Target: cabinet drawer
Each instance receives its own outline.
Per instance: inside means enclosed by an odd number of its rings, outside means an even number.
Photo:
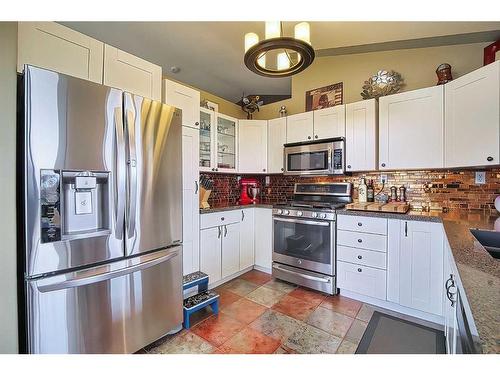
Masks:
[[[341,215],[337,215],[337,225],[338,229],[353,231],[386,235],[387,233],[387,219],[381,218],[359,216]]]
[[[204,214],[200,215],[201,217],[200,225],[201,229],[219,226],[220,225],[225,225],[239,222],[241,219],[241,210],[230,210],[232,211],[227,211],[212,213]]]
[[[382,269],[386,269],[386,254],[382,252],[379,252],[368,250],[343,246],[338,246],[337,251],[337,260],[342,261]]]
[[[341,230],[337,230],[337,243],[340,245],[383,252],[386,252],[386,247],[387,237],[382,235],[372,234],[368,233],[356,232]]]
[[[337,264],[337,286],[341,289],[347,290],[382,300],[386,300],[386,271],[365,266],[351,264],[346,262],[338,261]]]

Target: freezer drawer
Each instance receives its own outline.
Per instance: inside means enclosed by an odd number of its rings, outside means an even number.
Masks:
[[[28,282],[28,317],[29,349],[31,353],[132,353],[161,337],[182,323],[182,248],[178,246],[137,257],[112,263],[107,265]]]

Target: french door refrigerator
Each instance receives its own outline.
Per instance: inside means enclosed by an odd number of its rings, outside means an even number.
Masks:
[[[26,344],[29,353],[133,353],[182,324],[182,240],[181,111],[173,107],[116,89],[26,65],[22,79],[19,146],[21,162],[19,171],[21,202],[22,274],[24,288]]]

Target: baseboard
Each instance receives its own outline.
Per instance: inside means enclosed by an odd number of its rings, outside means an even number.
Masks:
[[[401,314],[422,320],[426,322],[430,322],[435,324],[438,326],[432,328],[443,329],[444,327],[444,317],[424,312],[399,305],[395,303],[378,299],[353,292],[340,289],[340,295],[373,305],[381,308],[387,310],[388,313],[393,312]],[[414,323],[420,323],[422,322],[416,321]]]
[[[265,273],[272,274],[272,269],[270,268],[260,266],[256,265],[254,265],[253,268],[254,269]]]

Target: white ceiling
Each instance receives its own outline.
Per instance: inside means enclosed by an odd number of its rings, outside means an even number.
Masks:
[[[264,22],[257,22],[61,22],[62,24],[162,66],[164,74],[237,103],[242,94],[263,94],[288,95],[291,91],[291,78],[269,78],[261,77],[251,72],[244,66],[243,59],[244,50],[243,43],[244,33],[255,32],[262,38],[264,34]],[[359,52],[368,45],[374,50],[401,48],[412,48],[430,45],[456,44],[462,42],[498,40],[500,36],[500,22],[311,22],[311,42],[319,56]],[[285,35],[293,35],[294,22],[285,22],[283,26]],[[173,74],[169,71],[173,65],[181,69],[179,73]],[[420,40],[418,46],[410,41]]]

